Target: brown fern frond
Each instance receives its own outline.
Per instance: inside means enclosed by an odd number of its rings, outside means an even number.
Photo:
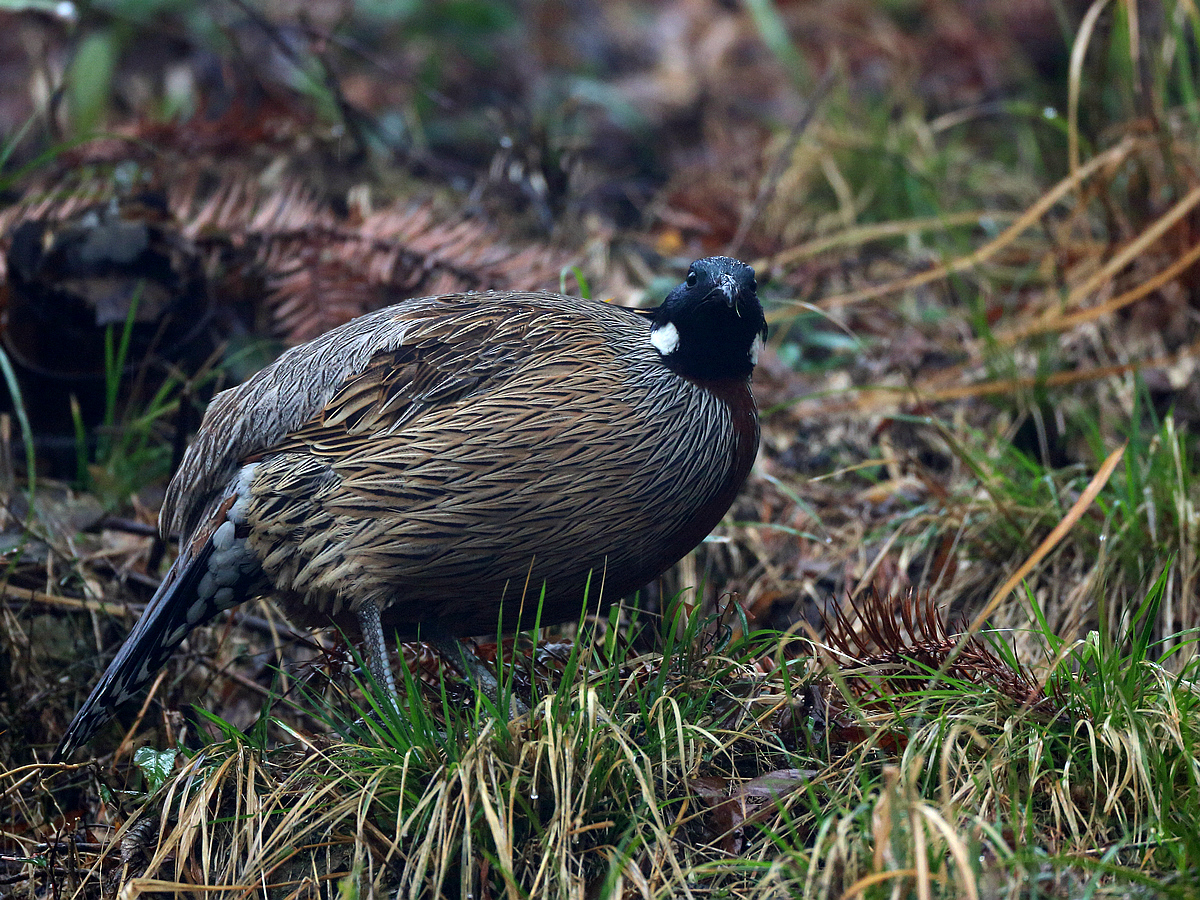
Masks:
[[[878,696],[912,691],[929,682],[933,673],[944,670],[949,679],[989,687],[1020,704],[1030,707],[1046,700],[1045,690],[1021,667],[1008,664],[977,634],[964,638],[963,622],[948,623],[931,596],[911,590],[899,598],[887,597],[874,589],[862,600],[849,606],[854,619],[839,607],[825,621],[826,644],[836,655],[835,664],[858,694]]]
[[[316,248],[309,247],[301,249],[297,265],[288,273],[277,276],[272,280],[274,320],[277,328],[289,343],[301,343],[353,318],[365,311],[386,305],[389,299],[382,285],[370,282],[349,262],[338,258],[322,260]]]
[[[336,217],[319,199],[316,191],[301,182],[289,181],[269,191],[256,180],[248,178],[225,179],[214,189],[202,172],[194,172],[188,177],[173,180],[168,187],[168,205],[188,236],[262,240],[300,234],[311,228],[332,231],[338,227]]]
[[[364,312],[408,296],[489,289],[531,290],[556,287],[560,273],[569,258],[552,248],[537,246],[519,250],[501,240],[493,227],[476,219],[444,219],[430,203],[400,203],[366,217],[358,227],[331,226],[318,215],[308,228],[263,237],[271,305],[278,329],[287,343],[297,343]]]
[[[560,271],[571,259],[556,249],[539,244],[520,249],[502,240],[495,229],[483,221],[443,214],[433,203],[404,201],[350,220],[340,218],[306,186],[290,181],[268,192],[250,180],[231,181],[205,197],[196,179],[173,188],[170,206],[186,225],[186,233],[198,240],[207,237],[250,253],[242,262],[258,269],[269,290],[267,300],[280,336],[289,344],[299,343],[353,317],[408,296],[488,289],[532,290],[557,287]]]
[[[307,184],[290,178],[268,188],[249,176],[226,176],[214,185],[213,174],[196,165],[159,163],[139,184],[139,190],[159,196],[165,212],[162,227],[173,230],[209,257],[208,271],[217,281],[212,293],[223,300],[265,301],[276,332],[289,344],[297,344],[360,314],[409,296],[487,289],[531,290],[556,288],[570,256],[543,243],[518,247],[502,239],[495,227],[481,220],[443,211],[431,201],[400,200],[379,210],[341,216]],[[124,202],[129,194],[113,177],[95,176],[83,179],[62,170],[27,188],[25,199],[0,212],[0,243],[20,223],[31,219],[48,224],[66,221],[99,204]],[[239,290],[252,290],[260,285],[258,294],[240,297]],[[0,280],[7,275],[0,262]]]

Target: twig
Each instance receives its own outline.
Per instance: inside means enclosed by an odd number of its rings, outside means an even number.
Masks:
[[[364,123],[374,125],[373,121],[354,107],[347,99],[336,76],[324,55],[314,50],[313,57],[320,69],[325,88],[341,116],[343,124],[354,145],[350,162],[358,162],[367,157],[367,145],[363,132]],[[284,39],[275,25],[245,0],[230,0],[254,25],[258,27],[303,77],[309,75],[300,54],[291,43]],[[311,35],[314,31],[310,26],[306,29]]]
[[[833,82],[833,71],[829,70],[823,77],[815,89],[803,113],[793,127],[786,143],[777,155],[767,176],[762,182],[756,199],[740,223],[737,231],[726,250],[726,255],[736,257],[750,229],[759,218],[775,194],[779,182],[786,169],[795,148],[807,129]]]
[[[114,516],[108,516],[100,521],[99,528],[105,530],[118,531],[145,537],[158,537],[158,529],[152,525],[130,518]]]
[[[117,610],[135,611],[136,607],[126,604],[60,596],[39,591],[6,584],[0,584],[0,599],[14,598],[27,602],[32,602],[65,609],[99,612],[113,612]]]

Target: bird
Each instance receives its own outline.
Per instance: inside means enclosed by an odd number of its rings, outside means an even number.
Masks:
[[[63,735],[53,758],[66,759],[146,685],[193,629],[248,599],[271,595],[289,616],[310,626],[335,626],[363,644],[368,671],[396,697],[385,635],[462,646],[459,637],[511,632],[580,618],[587,604],[606,605],[652,582],[705,538],[728,511],[752,468],[759,446],[759,420],[750,380],[768,331],[753,268],[737,259],[721,256],[698,259],[657,308],[644,310],[546,292],[471,292],[400,301],[350,321],[287,351],[250,379],[215,396],[167,489],[158,522],[162,535],[180,534],[179,552],[149,604]]]

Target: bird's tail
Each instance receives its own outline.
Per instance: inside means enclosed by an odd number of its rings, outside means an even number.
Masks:
[[[55,761],[67,758],[75,749],[88,741],[113,715],[115,710],[145,687],[192,630],[245,599],[260,576],[256,566],[246,566],[244,556],[231,560],[229,552],[216,551],[211,537],[195,552],[185,549],[172,566],[132,631],[70,724],[53,755]],[[232,575],[221,576],[231,562],[234,567]]]

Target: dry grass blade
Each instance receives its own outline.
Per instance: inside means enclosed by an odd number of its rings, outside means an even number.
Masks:
[[[1164,214],[1140,231],[1138,235],[1103,265],[1089,278],[1072,289],[1063,304],[1064,308],[1071,309],[1080,303],[1083,298],[1090,295],[1155,244],[1172,228],[1200,204],[1200,187],[1195,187],[1179,200]]]
[[[1079,104],[1083,80],[1082,75],[1083,61],[1101,15],[1108,4],[1110,0],[1093,0],[1082,19],[1075,37],[1070,55],[1068,79],[1068,159],[1072,175],[1080,169]]]
[[[1061,200],[1084,181],[1096,173],[1117,165],[1129,156],[1137,147],[1137,142],[1127,136],[1113,147],[1101,153],[1050,189],[998,236],[973,252],[915,275],[848,293],[825,298],[818,304],[822,309],[831,310],[906,291],[943,279],[953,274],[968,271],[991,258],[1010,245],[1025,231],[1034,225]],[[795,313],[789,305],[768,313],[768,322],[788,321]]]
[[[650,710],[644,724],[670,745],[659,754],[646,751],[642,716],[613,715],[599,704],[595,691],[585,687],[540,707],[537,730],[497,753],[502,743],[493,722],[486,722],[443,762],[421,747],[404,753],[339,744],[260,758],[245,746],[213,745],[176,775],[157,804],[163,824],[152,813],[144,863],[130,871],[126,891],[154,886],[168,891],[219,892],[238,899],[262,891],[266,897],[336,896],[342,879],[350,877],[360,891],[408,897],[475,895],[589,897],[605,882],[627,896],[691,896],[681,817],[664,813],[669,802],[679,809],[681,785],[698,762],[689,725],[670,701]],[[629,689],[636,690],[643,673],[638,668],[629,673]]]
[[[883,239],[916,235],[929,231],[935,231],[980,224],[980,220],[1008,221],[1014,215],[1004,211],[973,211],[949,213],[939,216],[859,225],[816,238],[777,253],[766,259],[754,261],[754,268],[766,271],[786,269],[798,263],[831,250],[860,246]]]
[[[1200,245],[1199,243],[1161,272],[1131,289],[1096,306],[1042,320],[1030,322],[1010,332],[999,333],[994,337],[1000,345],[1011,345],[1038,334],[1064,331],[1095,320],[1126,307],[1179,278],[1200,260]]]
[[[834,81],[834,71],[830,69],[809,95],[803,114],[799,117],[767,173],[760,183],[753,203],[743,216],[733,237],[725,250],[725,255],[738,256],[749,232],[773,197],[790,158],[829,91]]]
[[[1071,530],[1107,483],[1124,455],[1126,447],[1122,445],[1108,456],[1088,485],[1062,519],[1018,569],[1002,584],[975,617],[967,630],[966,635],[976,634],[982,629],[987,619],[992,615],[1007,596],[1058,543]]]

